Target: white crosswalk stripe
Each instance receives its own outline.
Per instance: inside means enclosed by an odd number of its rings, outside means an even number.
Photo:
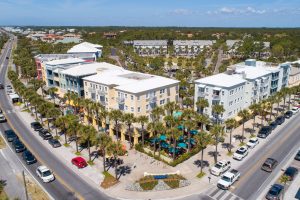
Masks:
[[[216,187],[214,187],[207,191],[206,195],[210,197],[215,200],[243,200],[243,199],[237,196],[231,192],[227,190],[222,190],[215,186]]]

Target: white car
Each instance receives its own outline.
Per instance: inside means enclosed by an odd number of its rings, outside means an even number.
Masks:
[[[233,155],[233,158],[237,160],[241,160],[248,155],[248,148],[245,146],[243,146],[238,149],[236,151]]]
[[[6,119],[4,115],[2,114],[0,114],[0,123],[5,122],[6,122]]]
[[[292,113],[295,114],[299,112],[299,108],[297,107],[293,107],[291,110]]]
[[[248,141],[246,145],[248,145],[246,146],[252,149],[253,148],[258,144],[259,144],[259,141],[257,137],[254,137],[252,138]]]
[[[223,161],[218,161],[211,169],[211,171],[210,169],[211,174],[218,176],[219,176],[225,172],[230,169],[231,165],[230,161],[222,160]]]
[[[48,183],[54,180],[55,178],[54,174],[52,173],[50,169],[49,169],[45,166],[39,166],[36,170],[36,172],[39,178],[40,177],[44,183]]]

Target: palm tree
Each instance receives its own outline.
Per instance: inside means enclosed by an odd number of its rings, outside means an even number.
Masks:
[[[55,98],[57,91],[58,93],[58,88],[54,87],[50,87],[52,88],[49,88],[48,92],[51,97],[52,97],[53,101],[54,105],[55,103]]]
[[[200,114],[203,114],[205,108],[208,107],[209,107],[209,105],[208,100],[204,98],[200,98],[196,103],[197,109],[198,110],[199,108]]]
[[[200,132],[196,135],[195,136],[196,142],[197,140],[197,145],[201,150],[201,169],[200,173],[202,174],[203,173],[203,169],[204,165],[203,164],[204,150],[209,143],[210,145],[211,140],[211,136],[206,132],[202,131]]]
[[[145,131],[144,127],[146,123],[147,124],[149,120],[150,119],[146,116],[142,115],[143,116],[139,116],[137,119],[137,122],[141,124],[141,127],[142,131],[141,129],[142,142],[142,146],[144,146],[144,141]]]
[[[152,121],[157,122],[160,120],[160,116],[164,114],[164,109],[161,107],[156,107],[151,111],[151,115]]]
[[[91,120],[92,116],[93,106],[94,102],[90,99],[84,99],[83,102],[86,113],[85,112],[87,120],[89,125],[91,124]]]
[[[100,123],[101,125],[102,127],[101,120],[102,122],[101,118],[102,120],[100,113],[101,112],[105,109],[103,105],[102,105],[98,102],[93,102],[92,105],[92,110],[94,111],[95,115],[96,122],[97,124],[97,128],[99,132],[100,128]]]
[[[34,107],[35,117],[36,121],[38,119],[37,114],[37,106],[41,104],[41,102],[43,102],[41,98],[37,95],[33,95],[30,99],[31,105],[35,106]]]
[[[92,146],[96,143],[97,137],[97,133],[96,129],[92,126],[90,125],[86,125],[88,126],[84,126],[80,127],[79,131],[80,139],[81,142],[87,142],[87,145],[89,157],[89,161],[91,162],[91,154],[90,150],[91,146]]]
[[[191,135],[190,131],[196,127],[195,120],[194,121],[195,113],[193,110],[187,109],[189,110],[184,110],[182,115],[181,118],[182,118],[184,127],[187,129],[188,137],[188,151],[190,151],[191,147]]]
[[[176,155],[176,150],[175,152],[177,145],[177,141],[180,137],[182,135],[180,130],[176,127],[174,127],[167,129],[167,131],[166,132],[168,137],[172,138],[173,142],[173,147],[174,151],[172,152],[173,154],[172,153],[173,160],[174,162]]]
[[[242,110],[238,112],[238,116],[241,117],[242,122],[243,126],[242,131],[242,144],[244,140],[244,136],[245,128],[244,126],[246,121],[249,117],[250,115],[249,116],[249,111],[247,109],[243,109],[245,110]]]
[[[274,96],[270,96],[267,100],[269,104],[269,108],[270,112],[269,118],[270,122],[272,119],[273,109],[273,105],[275,102],[276,97]]]
[[[213,105],[212,110],[213,115],[214,115],[216,120],[216,124],[219,124],[219,115],[220,115],[225,112],[225,110],[223,106],[224,105],[217,104],[215,105]]]
[[[65,93],[63,98],[68,101],[68,104],[70,108],[71,106],[72,94],[69,90],[67,93]]]
[[[115,126],[114,128],[116,132],[116,137],[118,141],[119,139],[119,124],[122,119],[122,117],[123,113],[119,110],[112,110],[109,114],[109,118],[115,122]]]
[[[286,97],[289,93],[289,88],[285,88],[287,87],[283,88],[280,92],[282,95],[283,100],[284,104],[284,109],[285,111],[286,103]]]
[[[147,127],[149,130],[149,131],[153,133],[154,137],[157,137],[159,133],[164,126],[163,125],[161,122],[150,122]],[[153,141],[155,141],[154,144],[154,155],[156,151],[156,140]]]
[[[118,156],[122,153],[122,146],[120,142],[121,141],[116,141],[118,142],[112,142],[107,148],[108,153],[113,155],[114,160],[115,174],[115,178],[118,180],[117,172],[118,168],[118,164],[117,160]]]
[[[204,114],[197,114],[195,117],[195,119],[197,123],[201,123],[201,130],[204,130],[205,125],[206,125],[210,124],[210,120],[208,116]]]
[[[132,135],[131,128],[132,124],[136,122],[136,117],[135,119],[134,114],[130,113],[126,113],[123,115],[123,119],[122,121],[128,126],[128,130],[129,138],[130,147],[131,149],[133,145],[132,140]]]
[[[49,131],[50,129],[49,123],[50,119],[49,121],[50,118],[55,119],[60,116],[61,112],[58,108],[54,107],[51,107],[46,113],[46,115],[45,115],[47,119],[47,124]]]
[[[228,118],[225,122],[226,126],[226,128],[230,130],[230,136],[229,140],[230,138],[229,144],[228,151],[231,152],[232,146],[232,133],[233,129],[237,126],[237,121],[235,119],[231,118],[229,120]]]
[[[217,124],[213,126],[212,127],[210,131],[211,136],[215,139],[214,144],[215,142],[215,153],[214,155],[215,163],[217,163],[218,150],[218,146],[220,137],[222,137],[224,135],[224,131],[222,126]]]
[[[280,182],[284,184],[284,186],[282,196],[282,200],[284,200],[284,196],[286,185],[289,180],[289,177],[286,175],[282,175],[279,180]]]
[[[58,127],[64,134],[65,136],[65,146],[67,143],[67,136],[66,132],[67,128],[67,124],[69,121],[68,115],[64,116],[61,116],[55,120],[55,124],[57,128]]]
[[[2,194],[2,192],[3,192],[5,187],[7,184],[6,185],[6,180],[0,179],[0,194]]]
[[[174,112],[175,111],[179,109],[179,107],[176,102],[169,102],[165,104],[163,108],[166,110],[167,115],[171,115],[172,116]]]
[[[105,161],[106,157],[107,149],[112,143],[112,139],[111,137],[107,135],[102,133],[98,138],[97,145],[102,153],[103,157],[103,168],[105,172],[106,170],[106,163]]]
[[[251,109],[253,120],[253,132],[255,129],[255,119],[258,114],[259,114],[260,106],[256,103],[252,104],[249,106],[250,111]]]
[[[261,120],[261,126],[263,126],[264,118],[265,118],[267,114],[266,110],[267,106],[266,104],[266,100],[262,100],[260,104],[259,105],[260,109],[258,110],[260,110]]]
[[[46,102],[41,104],[40,104],[37,109],[40,114],[40,119],[42,124],[43,122],[43,116],[47,116],[46,115],[49,109],[54,107],[52,103]]]
[[[75,114],[78,114],[80,106],[80,105],[84,104],[82,103],[83,101],[83,99],[79,97],[76,93],[72,92],[71,95],[70,99],[73,103],[75,112]]]
[[[70,119],[69,117],[69,122],[65,135],[67,135],[75,137],[75,141],[76,151],[77,154],[79,152],[78,145],[78,136],[80,131],[84,125],[80,124],[78,121],[78,117],[74,118]]]

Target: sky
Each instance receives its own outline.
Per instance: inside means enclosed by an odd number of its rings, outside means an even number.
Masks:
[[[65,26],[169,26],[192,27],[300,27],[300,0],[0,0],[0,25],[10,25]]]

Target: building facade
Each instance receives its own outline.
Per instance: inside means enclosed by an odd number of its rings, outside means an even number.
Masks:
[[[205,49],[210,47],[217,41],[213,40],[174,40],[173,42],[173,46],[175,55],[186,56],[193,56],[197,55]]]
[[[168,47],[167,40],[134,40],[133,43],[133,47],[135,52],[140,55],[143,56],[153,56],[164,55],[168,53]]]

